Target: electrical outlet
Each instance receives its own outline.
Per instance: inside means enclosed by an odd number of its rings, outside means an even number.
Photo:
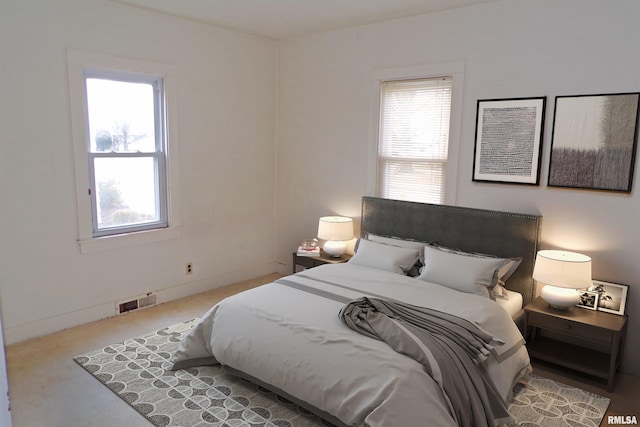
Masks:
[[[187,262],[185,265],[185,272],[188,276],[189,275],[193,273],[193,263],[191,262]]]

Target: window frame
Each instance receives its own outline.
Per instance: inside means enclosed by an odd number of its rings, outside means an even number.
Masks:
[[[78,242],[81,253],[86,253],[178,238],[180,234],[180,225],[178,187],[177,107],[175,69],[174,65],[74,50],[67,50],[67,57],[69,94],[77,208]],[[116,76],[113,80],[128,81],[139,79],[146,82],[159,79],[162,81],[161,96],[154,97],[160,108],[155,108],[157,114],[162,114],[161,120],[155,119],[156,128],[161,122],[163,125],[156,137],[163,137],[162,155],[164,166],[164,179],[157,177],[160,197],[164,198],[164,211],[161,215],[162,222],[147,223],[139,227],[112,227],[108,231],[120,231],[116,233],[93,232],[96,227],[95,184],[93,170],[93,160],[102,156],[98,153],[91,153],[90,149],[87,106],[86,99],[86,75],[98,78],[110,78]],[[151,153],[143,153],[148,158]],[[133,155],[122,153],[125,157]]]
[[[371,195],[379,196],[381,187],[380,183],[381,177],[379,152],[382,96],[381,85],[385,82],[391,81],[416,80],[446,77],[451,77],[452,83],[450,122],[448,152],[444,174],[445,182],[443,204],[455,205],[457,197],[456,193],[458,173],[460,129],[461,123],[465,62],[451,62],[447,63],[425,65],[403,68],[382,69],[374,71],[372,80],[371,137],[370,155],[367,192]]]
[[[426,78],[412,79],[400,79],[386,80],[380,83],[380,119],[378,128],[378,148],[377,157],[378,161],[376,194],[381,197],[388,193],[395,182],[385,179],[388,175],[384,172],[395,163],[397,165],[402,164],[420,167],[425,167],[430,170],[432,166],[438,165],[442,172],[442,179],[445,184],[445,187],[441,186],[429,186],[430,188],[437,187],[440,191],[440,198],[437,202],[430,200],[429,201],[412,199],[403,199],[409,201],[417,201],[441,204],[444,199],[446,184],[446,166],[448,159],[448,155],[445,157],[428,156],[415,157],[386,155],[382,151],[389,152],[382,149],[382,144],[384,132],[383,125],[385,94],[391,93],[384,88],[385,85],[393,85],[398,86],[411,85],[417,82],[440,82],[447,79],[450,83],[446,86],[451,86],[450,93],[452,97],[452,92],[453,80],[451,76],[435,76]],[[450,126],[450,104],[448,115],[449,119],[447,131]],[[447,152],[448,152],[449,138],[447,138]],[[449,98],[449,105],[451,102],[451,98]],[[433,194],[428,191],[428,195]],[[424,89],[426,85],[421,87]]]
[[[89,166],[89,191],[91,198],[93,237],[103,237],[168,227],[166,199],[166,162],[165,155],[167,143],[165,135],[164,115],[164,88],[162,76],[142,74],[122,71],[115,71],[85,67],[83,80],[85,96],[84,100],[87,113],[87,132],[89,129],[87,96],[87,79],[94,79],[108,80],[120,82],[149,84],[153,87],[154,103],[155,150],[151,152],[95,152],[91,150],[91,142],[87,136],[87,151]],[[108,227],[99,227],[98,221],[97,188],[95,177],[95,163],[98,158],[154,158],[155,176],[155,182],[157,186],[156,205],[159,209],[159,220],[151,221],[140,224]]]

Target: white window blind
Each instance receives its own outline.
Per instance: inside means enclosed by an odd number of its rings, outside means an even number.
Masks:
[[[378,196],[386,198],[440,204],[444,202],[445,176],[448,153],[452,90],[452,77],[438,77],[424,79],[389,81],[381,83],[381,101],[378,150]]]

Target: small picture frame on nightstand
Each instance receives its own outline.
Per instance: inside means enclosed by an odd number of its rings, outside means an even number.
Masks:
[[[579,307],[592,310],[596,310],[598,306],[599,293],[585,290],[583,291],[579,291],[580,295],[580,299],[577,305]]]
[[[597,280],[593,280],[592,285],[588,290],[599,294],[597,310],[618,315],[624,315],[625,313],[628,289],[628,285],[606,282]]]

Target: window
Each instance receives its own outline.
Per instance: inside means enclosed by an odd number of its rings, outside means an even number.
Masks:
[[[118,248],[177,238],[180,234],[178,179],[176,72],[174,65],[74,50],[68,50],[67,55],[70,107],[73,144],[78,230],[78,242],[82,253]]]
[[[93,232],[94,237],[167,227],[164,124],[162,78],[96,70],[85,70],[85,79],[88,138],[87,142],[90,177],[90,189]]]
[[[447,171],[447,162],[449,154],[449,132],[451,124],[453,77],[448,76],[435,78],[383,81],[380,85],[380,111],[378,145],[378,179],[377,188],[378,196],[386,198],[440,204],[445,203],[445,195]]]

